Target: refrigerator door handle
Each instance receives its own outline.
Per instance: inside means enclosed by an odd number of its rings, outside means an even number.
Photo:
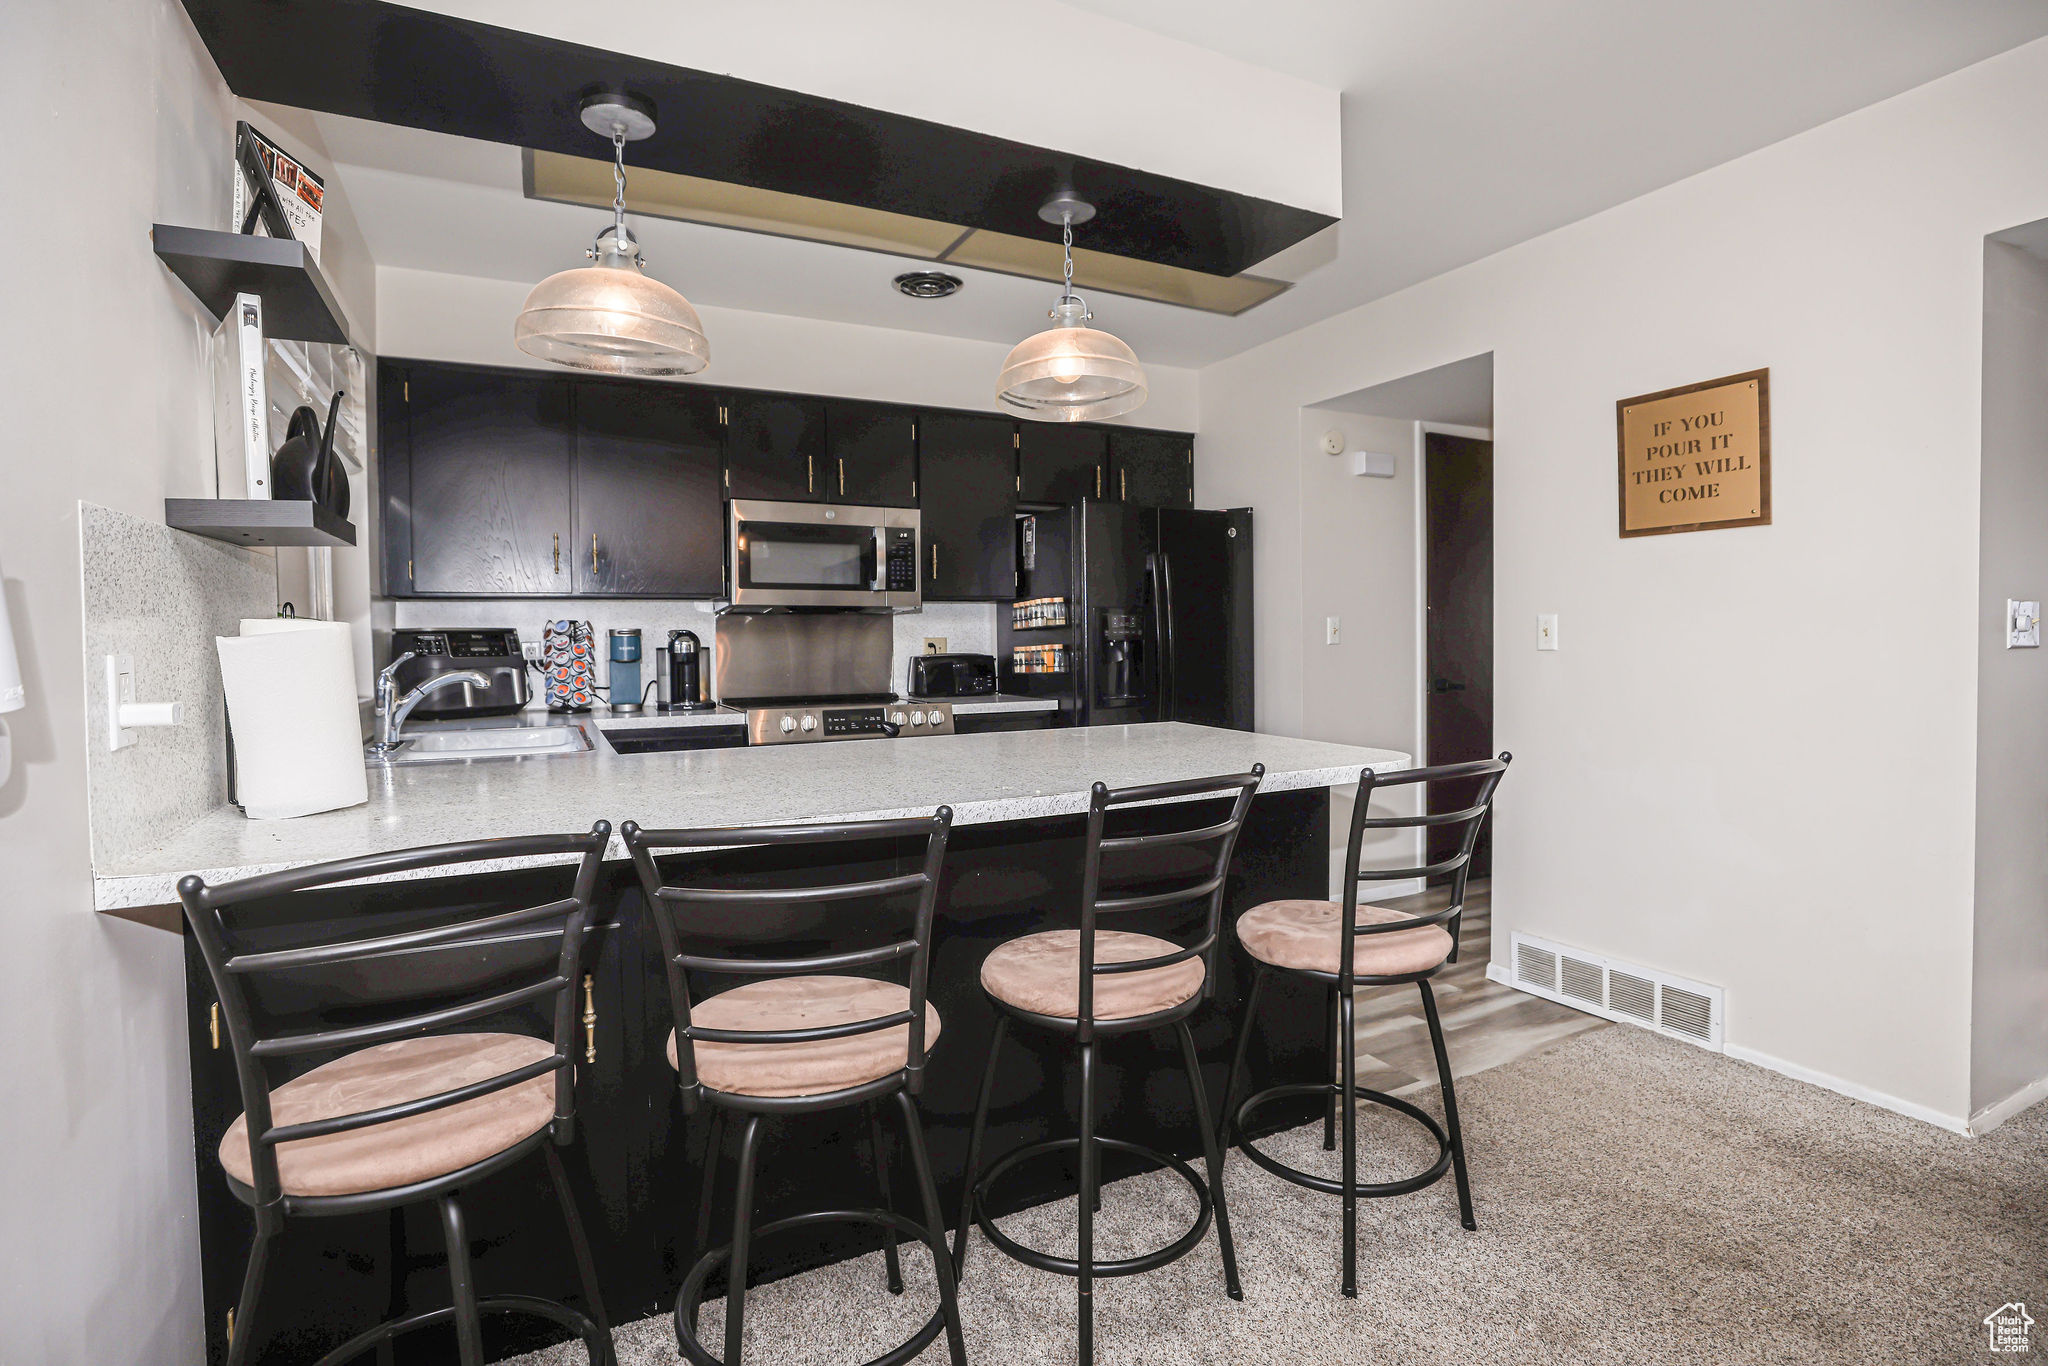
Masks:
[[[1176,719],[1177,705],[1175,676],[1177,663],[1173,627],[1172,582],[1170,557],[1162,552],[1147,556],[1147,571],[1153,582],[1155,637],[1160,654],[1158,720],[1165,721]]]

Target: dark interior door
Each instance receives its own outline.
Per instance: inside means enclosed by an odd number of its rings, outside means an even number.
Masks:
[[[1431,433],[1426,436],[1426,469],[1427,763],[1436,765],[1483,758],[1492,755],[1493,567],[1492,442]],[[1431,794],[1431,811],[1461,810],[1476,792],[1475,784],[1436,784]],[[1453,829],[1431,830],[1428,857],[1433,863],[1456,854],[1458,835]],[[1490,821],[1473,853],[1472,876],[1490,873]]]
[[[825,497],[825,407],[820,401],[776,396],[735,394],[728,396],[725,448],[731,498],[821,502]]]
[[[1020,482],[1019,495],[1021,501],[1068,505],[1103,496],[1108,458],[1107,434],[1103,429],[1026,421],[1021,424],[1019,459]]]
[[[576,491],[575,590],[580,593],[714,598],[723,592],[721,449],[717,395],[680,386],[609,383],[576,384]]]
[[[1136,506],[1189,508],[1193,503],[1192,438],[1186,434],[1114,429],[1109,433],[1110,480],[1104,496]]]
[[[571,391],[566,379],[421,366],[409,372],[405,404],[410,432],[413,586],[420,593],[487,595],[561,595],[571,591],[574,529],[571,517]]]
[[[921,552],[925,596],[938,600],[1009,599],[1016,587],[1015,527],[1016,471],[1012,424],[1009,419],[924,413],[919,416],[920,507],[924,543]]]
[[[826,495],[829,501],[856,505],[913,507],[917,504],[917,473],[915,415],[912,410],[879,404],[844,402],[826,404]]]
[[[1157,514],[1154,593],[1158,606],[1161,694],[1159,719],[1251,731],[1252,724],[1251,510],[1207,511],[1160,509]]]

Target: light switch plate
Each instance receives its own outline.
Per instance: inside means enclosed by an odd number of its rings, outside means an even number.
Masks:
[[[2006,606],[2007,632],[2006,648],[2038,648],[2040,644],[2040,602],[2008,600]]]
[[[1536,648],[1540,651],[1555,651],[1559,649],[1558,616],[1552,612],[1537,615],[1537,637]]]
[[[924,637],[923,642],[924,654],[943,654],[947,653],[948,638],[943,637]]]
[[[1332,645],[1338,644],[1340,640],[1340,618],[1336,616],[1327,616],[1325,623],[1325,645]]]
[[[105,656],[106,672],[106,699],[109,750],[117,751],[135,745],[137,738],[134,730],[121,728],[119,720],[121,705],[135,701],[134,670],[132,656],[123,654]]]

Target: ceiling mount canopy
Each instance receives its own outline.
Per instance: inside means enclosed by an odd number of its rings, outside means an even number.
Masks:
[[[709,344],[696,311],[679,292],[645,274],[640,249],[625,221],[623,152],[627,142],[650,138],[656,130],[653,102],[628,92],[604,89],[584,96],[579,115],[583,125],[612,143],[614,155],[613,223],[601,230],[586,255],[596,264],[558,272],[533,287],[515,323],[514,341],[526,353],[570,367],[622,375],[655,376],[688,375],[703,370],[709,362]]]
[[[997,399],[1028,418],[1047,421],[1093,421],[1126,414],[1142,406],[1147,396],[1146,376],[1132,348],[1113,335],[1087,326],[1093,316],[1084,299],[1073,291],[1073,226],[1093,219],[1095,207],[1070,191],[1060,191],[1042,205],[1038,215],[1047,222],[1061,224],[1064,255],[1064,286],[1049,314],[1055,325],[1019,343],[1009,354],[998,378]]]

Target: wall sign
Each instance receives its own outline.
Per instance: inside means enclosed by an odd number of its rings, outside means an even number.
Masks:
[[[1618,401],[1620,536],[1627,537],[1771,523],[1768,369],[1763,369]]]

